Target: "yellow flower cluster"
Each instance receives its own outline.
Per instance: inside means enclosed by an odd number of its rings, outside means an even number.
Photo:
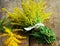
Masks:
[[[27,0],[26,2],[22,2],[22,8],[24,12],[28,17],[29,18],[33,20],[30,20],[34,23],[35,23],[36,20],[37,24],[38,22],[42,22],[42,23],[46,20],[44,19],[48,19],[53,12],[47,12],[45,11],[47,7],[46,4],[47,3],[43,1],[45,0],[39,0],[39,2],[37,2],[33,0]],[[34,21],[34,22],[33,22],[33,21]]]
[[[0,37],[3,36],[7,36],[9,37],[5,39],[4,44],[6,46],[18,46],[18,43],[22,43],[22,41],[17,39],[22,39],[27,38],[19,35],[17,35],[11,32],[11,30],[9,28],[3,27],[5,30],[6,34],[1,35]]]
[[[52,12],[46,12],[45,10],[46,10],[47,7],[46,7],[46,2],[44,2],[43,0],[40,0],[37,2],[33,0],[26,0],[26,1],[23,1],[21,2],[21,9],[19,9],[18,7],[16,7],[13,9],[13,12],[8,11],[6,8],[2,8],[5,11],[7,12],[7,17],[11,21],[11,23],[14,28],[13,29],[18,29],[19,30],[21,29],[23,30],[24,27],[29,27],[29,26],[32,26],[38,23],[42,22],[41,23],[44,23],[45,20],[48,19],[52,13]],[[5,30],[6,33],[0,36],[1,37],[1,36],[8,36],[8,38],[7,39],[5,39],[4,44],[5,46],[18,46],[18,43],[23,43],[19,40],[18,39],[23,39],[23,38],[27,38],[19,35],[17,35],[12,32],[11,31],[9,28],[3,27]],[[14,26],[16,26],[14,27]],[[19,27],[17,28],[17,27]],[[15,27],[16,27],[16,28]]]
[[[22,9],[20,9],[17,7],[14,8],[13,13],[8,11],[9,10],[5,9],[3,10],[7,11],[8,16],[11,20],[13,24],[18,25],[20,25],[20,28],[32,26],[37,23],[42,22],[42,23],[47,19],[49,18],[52,13],[53,12],[48,12],[44,11],[46,10],[46,2],[45,2],[42,0],[40,0],[37,2],[33,0],[27,0],[24,2],[23,0],[21,6]]]

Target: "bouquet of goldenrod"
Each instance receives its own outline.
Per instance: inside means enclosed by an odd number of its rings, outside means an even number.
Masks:
[[[8,37],[4,40],[3,44],[4,42],[4,46],[18,46],[18,43],[22,43],[22,41],[18,39],[25,39],[26,37],[18,35],[19,34],[15,34],[12,30],[12,26],[11,28],[10,22],[6,23],[7,18],[5,16],[0,22],[0,31],[1,35],[0,33],[0,38],[3,37]]]
[[[45,12],[46,8],[46,2],[42,1],[44,0],[39,0],[39,2],[37,3],[33,0],[27,0],[26,2],[22,1],[21,8],[23,9],[18,9],[20,8],[16,7],[13,9],[13,13],[8,11],[7,9],[3,9],[7,12],[9,19],[10,17],[11,23],[11,24],[21,26],[18,28],[22,28],[32,26],[36,24],[41,22],[42,23],[47,19],[49,18],[52,13],[53,12],[47,12],[49,13]]]
[[[25,37],[20,36],[13,33],[13,31],[11,31],[10,29],[17,30],[18,31],[19,30],[19,31],[22,31],[23,30],[23,31],[33,31],[29,34],[34,37],[34,38],[37,39],[39,43],[48,43],[49,44],[49,43],[53,43],[55,40],[56,38],[54,32],[50,28],[46,27],[43,23],[45,22],[45,20],[49,19],[50,16],[52,14],[52,12],[47,12],[45,11],[47,7],[46,7],[46,2],[44,2],[43,0],[40,0],[37,2],[35,0],[26,0],[26,1],[21,1],[22,3],[21,3],[21,9],[19,9],[18,7],[16,7],[13,9],[13,12],[8,11],[6,8],[2,8],[4,11],[6,11],[7,14],[7,18],[9,22],[7,22],[8,24],[5,23],[4,24],[1,24],[1,28],[2,30],[1,31],[3,31],[4,33],[6,32],[7,33],[6,35],[4,34],[5,37],[7,34],[10,34],[8,36],[11,36],[8,39],[6,39],[7,42],[4,42],[5,45],[7,45],[8,44],[8,46],[10,45],[11,46],[11,45],[14,46],[14,44],[16,44],[15,46],[18,46],[18,44],[16,42],[21,43],[21,41],[19,42],[19,40],[17,40],[16,38],[25,38]],[[13,27],[11,28],[11,26]],[[7,27],[9,27],[8,29]],[[10,43],[8,44],[8,42]],[[13,40],[11,41],[11,40]],[[12,43],[12,42],[14,42]],[[13,44],[13,43],[15,43]],[[5,20],[5,19],[4,19]],[[4,21],[3,22],[4,22]],[[6,26],[6,27],[5,26]],[[5,31],[5,32],[4,31]],[[9,42],[10,41],[10,42]]]

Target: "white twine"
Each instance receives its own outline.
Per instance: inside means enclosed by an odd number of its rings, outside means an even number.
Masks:
[[[33,29],[34,28],[39,28],[40,26],[44,26],[44,24],[42,23],[39,23],[35,24],[35,25],[31,27],[23,28],[27,31],[29,31]]]

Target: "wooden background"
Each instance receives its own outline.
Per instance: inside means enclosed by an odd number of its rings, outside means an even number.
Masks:
[[[47,26],[53,29],[57,37],[57,39],[55,42],[52,46],[60,46],[60,0],[43,0],[47,2],[47,6],[48,6],[47,11],[53,10],[54,11],[54,13],[49,20],[47,20],[45,24],[46,24],[46,26]],[[0,8],[3,8],[4,7],[7,8],[8,10],[12,11],[12,10],[14,7],[20,7],[21,0],[0,0]],[[38,44],[38,42],[35,40],[34,39],[30,39],[30,46],[47,46],[48,45]],[[20,45],[20,46],[29,46],[29,39],[28,39],[28,36],[27,39],[23,40],[23,44]],[[0,10],[0,20],[2,18],[2,15],[5,15],[5,13]],[[0,46],[3,46],[2,42],[3,38],[0,40]],[[49,46],[49,45],[48,46]]]

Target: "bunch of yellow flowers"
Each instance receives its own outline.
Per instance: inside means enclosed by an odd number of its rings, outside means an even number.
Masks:
[[[19,25],[20,27],[18,28],[22,28],[32,26],[36,24],[41,22],[42,23],[47,19],[49,18],[52,13],[53,12],[48,12],[44,11],[46,10],[46,2],[42,1],[44,0],[39,0],[39,2],[37,2],[33,0],[25,0],[27,1],[22,1],[21,6],[22,9],[20,9],[17,7],[16,6],[13,10],[13,13],[8,11],[7,9],[3,8],[3,10],[5,10],[7,12],[8,16],[10,19],[12,24],[15,25]]]
[[[15,33],[15,30],[18,30],[16,29],[12,29],[9,23],[9,22],[6,21],[8,20],[7,17],[5,17],[1,20],[0,21],[0,39],[2,37],[6,38],[3,40],[4,46],[19,46],[18,42],[19,43],[21,44],[22,43],[22,39],[26,39],[26,37],[19,35]],[[9,25],[8,26],[8,24],[9,24]],[[13,32],[13,30],[14,30],[14,31]],[[17,32],[18,31],[16,31],[16,32]]]
[[[27,38],[13,33],[12,33],[10,29],[4,26],[3,28],[4,28],[6,33],[5,33],[1,35],[0,36],[1,37],[7,36],[6,37],[8,36],[9,37],[5,39],[3,43],[4,43],[5,46],[18,46],[18,43],[22,43],[22,41],[17,39],[23,39]]]
[[[25,0],[27,1],[22,1],[21,4],[21,8],[23,9],[21,9],[17,7],[16,6],[13,10],[13,12],[8,11],[6,8],[2,8],[5,12],[6,10],[7,16],[7,17],[11,22],[12,27],[13,25],[13,29],[17,29],[16,28],[18,29],[22,29],[23,31],[23,28],[32,26],[38,23],[44,23],[46,19],[48,19],[52,13],[53,12],[47,12],[45,11],[47,7],[46,6],[46,2],[42,1],[44,0],[39,0],[37,3],[35,0]],[[17,46],[19,45],[17,44],[22,42],[20,41],[16,38],[24,39],[22,38],[26,38],[25,37],[18,35],[17,35],[12,32],[11,31],[9,28],[5,27],[2,27],[6,30],[3,30],[7,33],[2,35],[3,36],[8,36],[8,38],[4,41],[4,45],[7,46]]]

